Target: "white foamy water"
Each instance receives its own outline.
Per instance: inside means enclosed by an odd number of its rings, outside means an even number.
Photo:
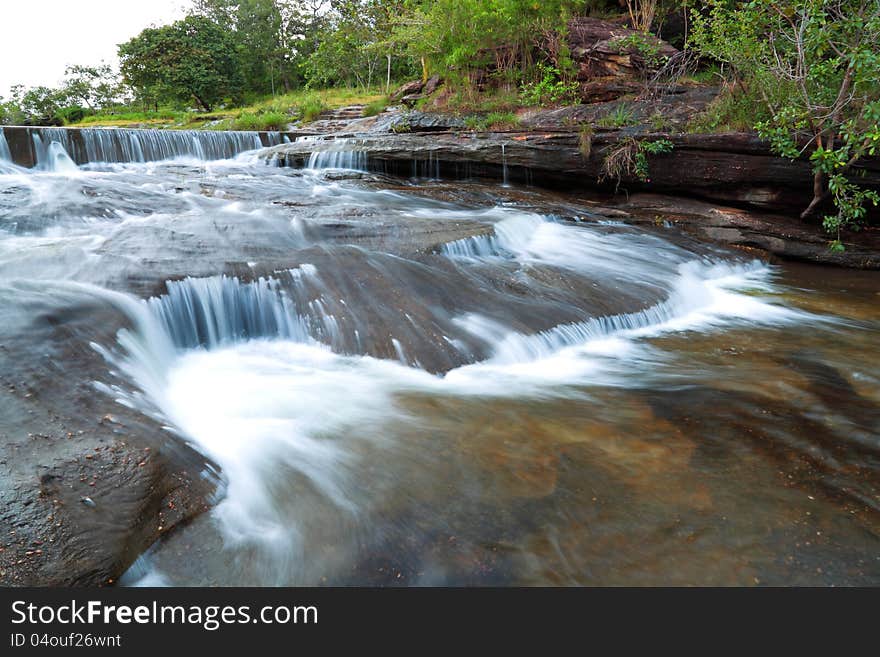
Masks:
[[[687,480],[693,439],[674,414],[698,415],[709,398],[737,417],[723,427],[731,444],[739,441],[739,422],[797,448],[800,430],[831,418],[838,439],[871,443],[871,416],[857,396],[876,387],[870,363],[853,369],[851,419],[806,386],[836,378],[812,363],[816,351],[844,342],[817,325],[838,321],[797,311],[782,300],[796,293],[775,284],[776,268],[663,231],[642,230],[617,222],[573,223],[510,205],[474,208],[495,192],[481,186],[453,190],[461,205],[375,187],[376,181],[322,173],[321,168],[365,168],[355,141],[316,157],[305,172],[266,166],[252,150],[254,134],[204,139],[198,135],[96,134],[80,143],[46,130],[38,135],[37,167],[27,170],[8,161],[0,141],[0,269],[15,328],[27,333],[35,320],[89,341],[108,360],[64,375],[87,376],[106,397],[98,400],[113,413],[111,398],[150,416],[205,456],[207,475],[223,481],[213,510],[172,534],[132,567],[130,579],[157,586],[190,583],[289,584],[366,581],[388,561],[406,565],[426,583],[463,582],[461,572],[494,566],[547,583],[547,555],[533,545],[560,542],[560,558],[577,557],[577,547],[564,547],[575,511],[592,530],[590,491],[577,488],[606,466],[625,491],[642,486],[638,468],[658,475],[658,490]],[[111,345],[102,327],[90,327],[87,309],[115,326],[127,325]],[[500,542],[521,560],[508,566],[482,550]],[[648,510],[628,527],[640,530],[656,511],[657,491],[647,491]],[[776,354],[802,367],[786,378]],[[611,523],[630,512],[626,492]],[[809,407],[809,423],[797,424],[797,405]],[[693,398],[676,408],[678,391],[693,389]],[[481,234],[437,246],[448,236]],[[764,414],[771,404],[785,405],[780,414]],[[551,523],[535,530],[531,517]],[[471,548],[456,552],[466,534]]]
[[[228,545],[256,545],[270,560],[287,568],[308,542],[297,523],[278,502],[278,490],[293,480],[303,480],[333,512],[356,520],[368,517],[373,503],[364,491],[359,462],[364,450],[395,449],[385,428],[389,422],[420,421],[407,415],[398,400],[412,394],[446,397],[547,398],[579,398],[589,394],[591,386],[635,386],[665,355],[645,340],[669,332],[710,331],[734,325],[769,325],[802,322],[810,316],[772,302],[772,269],[758,261],[738,264],[688,258],[685,251],[667,244],[668,253],[654,258],[648,251],[664,245],[660,238],[641,234],[624,253],[618,250],[617,238],[534,216],[517,215],[496,225],[494,236],[454,245],[445,251],[453,258],[507,258],[523,264],[542,263],[583,272],[651,262],[651,280],[669,290],[666,299],[642,311],[560,325],[537,334],[523,334],[473,312],[456,320],[462,328],[494,346],[488,359],[458,367],[439,377],[393,360],[335,353],[308,334],[308,323],[270,279],[244,285],[223,277],[172,284],[168,296],[150,301],[139,311],[142,321],[177,345],[173,356],[152,353],[149,342],[129,333],[121,338],[129,354],[120,367],[137,383],[167,423],[220,466],[228,483],[224,498],[212,513]],[[296,275],[320,279],[321,272],[307,265]],[[399,341],[393,340],[399,359],[405,361]]]

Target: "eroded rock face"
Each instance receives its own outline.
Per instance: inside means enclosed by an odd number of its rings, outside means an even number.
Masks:
[[[424,83],[420,80],[415,80],[403,84],[390,95],[390,100],[393,102],[398,102],[407,96],[421,93],[421,92],[424,87]]]
[[[676,48],[652,35],[632,30],[612,21],[584,17],[573,20],[569,23],[569,44],[573,58],[579,68],[577,78],[580,84],[581,98],[586,103],[609,101],[639,90],[645,75],[654,70],[665,60],[679,52]]]
[[[834,256],[828,249],[828,238],[816,224],[806,224],[796,219],[811,197],[812,167],[806,159],[792,161],[775,156],[766,143],[749,133],[710,134],[650,133],[645,126],[583,134],[573,130],[562,131],[556,122],[545,132],[534,131],[501,133],[448,132],[427,134],[371,134],[345,140],[331,140],[286,144],[266,152],[281,165],[303,167],[314,150],[348,149],[364,153],[369,170],[404,177],[505,180],[584,194],[602,191],[619,193],[622,198],[641,192],[660,193],[703,202],[741,208],[721,217],[704,213],[681,213],[713,230],[701,234],[721,242],[758,247],[782,256],[866,268],[877,268],[880,264],[874,254],[880,245],[853,249],[845,256]],[[604,175],[603,165],[609,152],[623,144],[634,144],[665,139],[672,144],[671,152],[648,156],[648,178],[644,180],[624,171],[619,178]],[[880,190],[880,162],[869,160],[860,165],[860,183]],[[674,207],[667,203],[663,214],[674,214]],[[758,213],[760,227],[752,223],[752,213]]]
[[[182,522],[206,510],[215,485],[203,475],[206,460],[146,416],[119,405],[94,387],[96,373],[107,371],[101,355],[87,345],[90,338],[108,340],[120,323],[120,315],[110,307],[92,302],[81,305],[72,304],[67,311],[36,311],[32,326],[24,333],[4,321],[0,327],[0,471],[4,485],[0,489],[0,586],[109,585],[156,540]],[[0,293],[10,317],[16,315],[16,295],[4,291]]]
[[[440,176],[452,178],[459,176],[501,178],[506,165],[510,180],[575,191],[600,187],[624,189],[630,192],[645,189],[781,212],[799,212],[812,183],[810,163],[806,161],[790,161],[773,156],[765,142],[749,134],[701,135],[654,133],[635,128],[582,135],[577,132],[461,133],[368,135],[343,142],[332,140],[284,145],[266,151],[285,165],[300,166],[314,150],[348,149],[365,153],[372,169],[389,173],[408,173],[413,161],[440,162]],[[649,140],[668,139],[673,145],[671,153],[649,157],[649,180],[643,182],[631,173],[622,173],[620,180],[605,178],[602,184],[604,161],[609,151],[628,139]],[[880,184],[880,170],[867,175],[866,184]]]

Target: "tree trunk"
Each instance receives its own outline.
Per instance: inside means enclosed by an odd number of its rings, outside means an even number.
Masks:
[[[387,62],[386,85],[386,94],[390,93],[391,69],[391,64],[392,58],[390,54],[386,54]]]
[[[202,108],[207,112],[212,112],[211,106],[207,103],[197,94],[193,92],[194,97]]]
[[[800,216],[803,221],[813,217],[821,204],[830,196],[830,190],[827,189],[826,177],[824,173],[820,171],[815,171],[813,181],[813,198],[810,203]]]

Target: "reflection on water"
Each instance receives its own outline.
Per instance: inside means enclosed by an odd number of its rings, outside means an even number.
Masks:
[[[133,326],[120,332],[117,344],[96,344],[109,362],[105,371],[67,373],[91,378],[107,396],[108,410],[119,400],[157,417],[221,468],[226,488],[214,510],[166,537],[129,570],[128,584],[637,584],[863,584],[880,582],[880,364],[875,339],[880,321],[880,288],[875,274],[763,263],[693,241],[670,230],[643,230],[559,213],[573,202],[528,190],[497,190],[476,184],[434,185],[436,199],[420,198],[381,179],[267,168],[243,157],[236,161],[94,166],[65,173],[0,172],[0,271],[6,279],[66,280],[100,286]]]

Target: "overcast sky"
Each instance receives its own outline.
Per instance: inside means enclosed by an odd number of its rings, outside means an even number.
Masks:
[[[59,83],[68,64],[94,65],[103,61],[116,65],[116,46],[134,36],[149,25],[170,23],[183,16],[185,6],[189,5],[189,0],[0,0],[0,96],[8,96],[9,88],[14,84],[55,86]]]

